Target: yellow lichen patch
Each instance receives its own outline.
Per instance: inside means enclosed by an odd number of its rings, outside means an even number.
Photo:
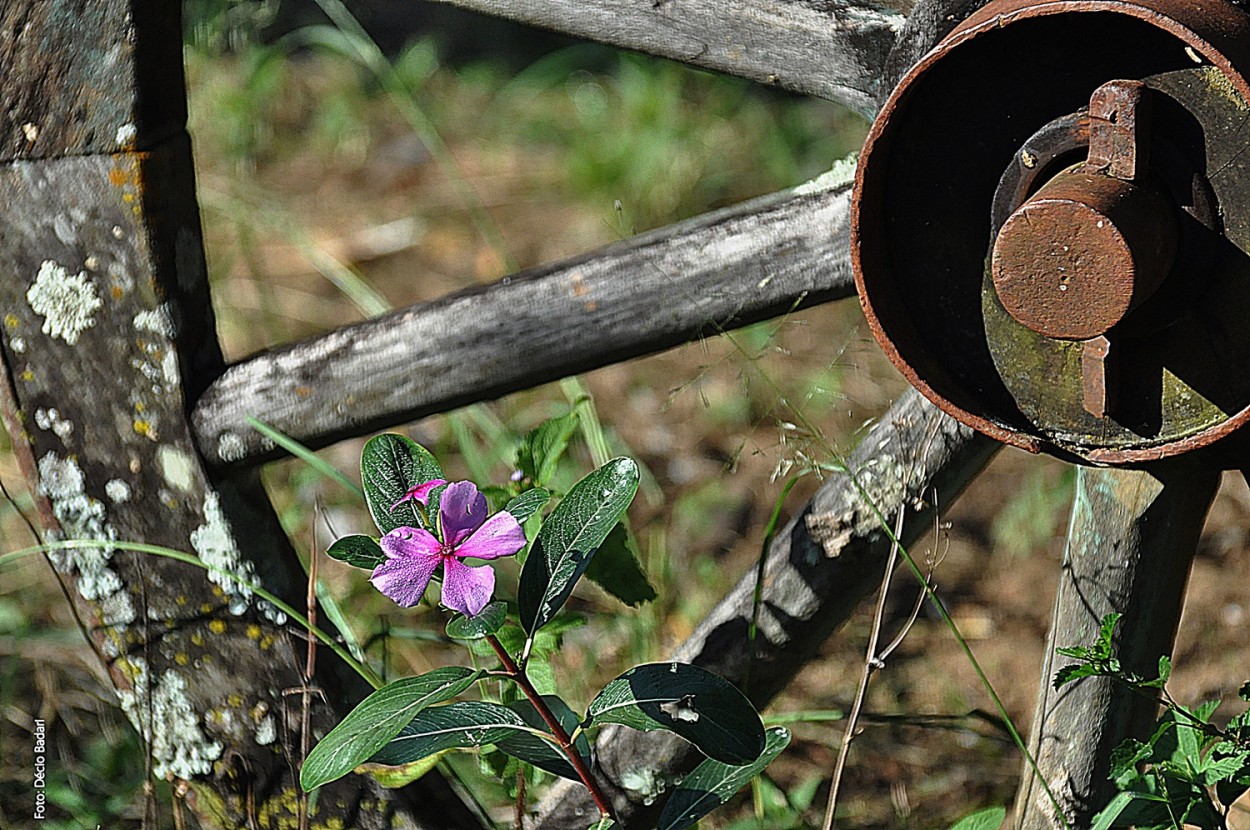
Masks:
[[[189,600],[187,596],[179,594],[175,598],[175,603],[180,606],[184,606],[188,604]]]
[[[269,635],[265,635],[259,642],[259,647],[263,650],[268,650],[272,645],[274,641],[274,637]]]
[[[133,428],[136,433],[152,440],[157,440],[155,428],[150,421],[140,419],[136,419],[133,423]]]
[[[200,632],[196,632],[192,634],[190,639],[193,645],[199,646],[203,645],[205,641],[203,636]]]
[[[190,660],[189,655],[184,652],[177,652],[174,657],[174,661],[181,666],[185,666],[189,664]]]
[[[211,632],[218,635],[223,634],[226,630],[226,623],[221,620],[211,620],[208,626]]]
[[[202,614],[207,614],[211,612],[213,608],[213,605],[209,603],[202,603],[199,608],[199,612]]]
[[[33,372],[28,368],[22,372],[20,376],[21,380],[28,383],[33,381],[35,376]]]
[[[243,703],[243,697],[237,693],[230,693],[227,698],[227,704],[232,707],[237,708],[241,707]]]
[[[112,285],[110,288],[110,293],[114,300],[120,300],[124,295],[124,290],[120,286],[116,285]]]
[[[7,328],[12,329],[18,328],[20,324],[20,320],[14,314],[10,313],[5,315],[4,321]]]
[[[252,640],[259,640],[262,634],[262,630],[260,626],[254,623],[248,625],[246,631],[246,636]]]

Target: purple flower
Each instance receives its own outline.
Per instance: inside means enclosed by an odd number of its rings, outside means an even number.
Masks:
[[[422,528],[399,527],[386,534],[379,542],[387,560],[375,568],[370,580],[377,589],[403,607],[411,607],[419,603],[438,565],[444,566],[442,601],[445,606],[470,616],[480,613],[493,595],[495,576],[490,567],[471,567],[460,561],[465,558],[492,559],[516,554],[527,542],[518,520],[504,510],[487,518],[487,501],[472,482],[450,483],[443,492],[439,508],[439,528],[442,540]],[[428,498],[429,488],[417,495],[418,487],[409,492],[414,499]]]

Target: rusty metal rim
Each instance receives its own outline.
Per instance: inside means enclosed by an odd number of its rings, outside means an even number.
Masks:
[[[1134,449],[1086,448],[1060,445],[1051,440],[1017,431],[963,409],[937,392],[898,351],[879,320],[864,285],[861,225],[861,204],[871,155],[885,134],[895,113],[901,108],[913,84],[947,54],[973,40],[1019,21],[1075,12],[1111,12],[1143,21],[1172,35],[1224,74],[1244,100],[1250,101],[1250,82],[1212,40],[1219,40],[1236,50],[1238,38],[1250,38],[1250,16],[1225,0],[999,0],[975,12],[913,66],[896,85],[874,121],[863,146],[857,166],[851,204],[850,239],[853,274],[859,300],[869,327],[886,355],[916,389],[946,413],[996,440],[1037,454],[1049,446],[1062,455],[1079,457],[1096,464],[1126,465],[1157,461],[1206,447],[1226,437],[1250,421],[1250,406],[1213,427],[1153,446]]]

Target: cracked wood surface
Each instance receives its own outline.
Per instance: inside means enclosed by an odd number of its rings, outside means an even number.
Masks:
[[[871,119],[876,111],[882,68],[911,7],[909,0],[688,0],[438,0],[445,3],[593,41],[662,57],[839,103]]]
[[[305,576],[253,471],[216,476],[197,455],[187,416],[187,401],[222,369],[203,259],[189,140],[182,131],[181,33],[175,4],[114,0],[96,3],[27,0],[3,4],[2,22],[4,160],[0,162],[0,352],[0,407],[19,462],[32,485],[46,538],[98,540],[95,548],[55,552],[49,558],[89,628],[90,636],[117,687],[121,708],[144,737],[154,775],[187,784],[185,804],[207,828],[295,822],[299,805],[295,772],[301,740],[300,699],[287,693],[303,685],[304,643],[297,628],[245,586],[254,580],[301,608]],[[365,828],[480,826],[437,775],[414,791],[390,795],[365,778],[350,776],[322,790],[313,821]],[[325,653],[313,682],[326,696],[311,698],[312,738],[322,735],[367,688]],[[128,552],[123,542],[144,542],[193,553],[224,571],[212,574],[173,560]]]
[[[1126,738],[1148,739],[1158,713],[1157,704],[1105,678],[1085,678],[1055,690],[1051,683],[1057,669],[1071,661],[1055,654],[1055,648],[1090,645],[1097,639],[1102,617],[1113,612],[1124,614],[1113,638],[1123,670],[1148,678],[1157,676],[1159,657],[1171,653],[1179,623],[1189,573],[1205,518],[1219,483],[1219,471],[1182,463],[1144,471],[1083,468],[1079,471],[1067,542],[1029,745],[1039,769],[1072,828],[1088,827],[1096,813],[1108,804],[1117,791],[1109,779],[1113,749]],[[1025,766],[1017,799],[1014,827],[1026,830],[1050,830],[1064,826],[1034,772]]]

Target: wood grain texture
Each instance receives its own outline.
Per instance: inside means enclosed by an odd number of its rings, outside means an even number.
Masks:
[[[875,114],[884,64],[911,3],[859,0],[442,0],[439,1],[586,39],[670,59],[840,103],[869,118]]]
[[[186,116],[181,57],[182,38],[179,2],[136,2],[132,0],[4,0],[0,10],[0,160],[48,158],[149,148],[182,129]]]
[[[1071,661],[1054,654],[1054,648],[1090,644],[1097,639],[1101,618],[1112,611],[1124,614],[1116,633],[1116,651],[1124,670],[1145,677],[1156,677],[1160,655],[1171,655],[1190,568],[1205,517],[1219,484],[1219,472],[1179,464],[1150,472],[1086,468],[1079,471],[1067,545],[1029,745],[1041,772],[1072,827],[1088,827],[1094,815],[1110,801],[1116,791],[1109,778],[1111,751],[1128,736],[1144,741],[1152,730],[1158,706],[1105,678],[1085,678],[1056,691],[1051,685],[1056,670]],[[1026,830],[1050,830],[1063,826],[1035,775],[1026,767],[1018,795],[1014,827]]]
[[[215,476],[199,457],[190,430],[187,404],[222,367],[205,273],[189,139],[182,130],[181,35],[177,3],[25,0],[1,3],[0,135],[7,159],[0,165],[0,413],[36,500],[46,538],[94,541],[94,547],[52,553],[49,558],[90,631],[92,642],[116,685],[120,705],[145,741],[152,774],[185,784],[185,807],[206,827],[296,826],[299,801],[295,777],[301,745],[300,699],[286,693],[304,686],[304,639],[288,619],[246,587],[255,581],[301,608],[306,577],[253,470]],[[314,822],[359,828],[481,826],[437,774],[412,792],[389,794],[367,779],[350,776],[322,790]],[[324,695],[311,697],[310,739],[323,735],[368,686],[324,653],[311,681]],[[191,553],[221,570],[210,575],[198,567],[126,550],[125,542],[139,542]],[[14,129],[31,147],[15,147]]]
[[[283,615],[242,586],[255,579],[300,608],[305,576],[253,472],[212,478],[197,454],[187,420],[184,393],[220,367],[205,279],[188,143],[185,136],[149,152],[12,163],[0,168],[0,260],[6,426],[39,501],[47,538],[98,540],[100,548],[51,554],[53,564],[79,606],[118,689],[120,703],[151,748],[154,774],[189,782],[188,804],[206,826],[242,827],[260,810],[293,820],[298,793],[293,773],[300,746],[299,709],[284,692],[303,685],[303,642]],[[366,780],[352,777],[323,791],[318,814],[366,828],[388,827],[397,804]],[[324,702],[357,700],[368,690],[336,661],[323,656],[315,682],[327,695],[314,700],[311,723],[316,735],[324,734],[341,714]],[[188,552],[227,571],[224,575],[111,546],[113,541],[136,541]],[[434,827],[465,817],[451,798]],[[401,813],[400,826],[423,826]]]
[[[871,428],[845,466],[854,474],[832,475],[796,517],[775,536],[767,555],[760,620],[747,694],[758,707],[764,705],[786,685],[826,639],[879,584],[890,546],[876,509],[892,523],[900,510],[906,511],[902,541],[908,545],[931,528],[935,511],[945,510],[989,460],[999,445],[944,415],[918,393],[910,390]],[[648,826],[664,803],[658,794],[701,757],[682,740],[664,732],[644,733],[612,726],[599,734],[595,752],[603,779],[610,785],[615,804],[628,826]],[[696,663],[741,685],[750,659],[746,645],[755,588],[755,569],[751,569],[702,621],[689,639],[670,655],[670,659]],[[565,830],[586,827],[595,807],[577,785],[562,780],[543,799],[531,828]]]
[[[246,424],[245,416],[253,415],[300,441],[314,447],[674,346],[698,337],[782,314],[789,310],[854,294],[848,254],[849,191],[845,184],[811,184],[797,190],[737,205],[568,261],[514,275],[498,283],[397,312],[251,358],[228,368],[194,405],[193,421],[202,452],[217,463],[256,461],[276,455],[275,447]]]

